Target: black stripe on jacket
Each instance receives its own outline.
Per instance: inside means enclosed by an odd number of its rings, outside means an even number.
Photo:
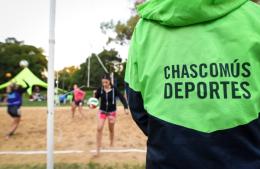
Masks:
[[[129,105],[133,119],[144,133],[148,136],[147,147],[148,147],[147,154],[146,168],[149,169],[260,169],[260,118],[253,121],[248,124],[240,126],[230,129],[217,131],[212,133],[205,133],[169,123],[161,120],[148,114],[143,107],[143,100],[140,92],[136,92],[127,86],[127,91]]]

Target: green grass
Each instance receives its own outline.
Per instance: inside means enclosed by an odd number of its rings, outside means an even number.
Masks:
[[[44,101],[29,101],[29,96],[27,93],[23,95],[23,106],[26,107],[45,107],[47,106],[47,102],[46,100]],[[91,90],[92,91],[88,90],[90,91],[86,91],[86,95],[85,99],[90,99],[88,98],[93,97],[93,91]],[[59,107],[70,106],[70,104],[68,101],[67,104],[60,104]],[[47,96],[47,95],[46,91],[43,91],[42,94],[43,96]],[[118,106],[121,106],[122,104],[119,100],[117,103]],[[0,107],[4,107],[6,106],[2,103],[0,103]],[[86,107],[86,104],[85,105]]]
[[[46,100],[44,101],[29,101],[29,96],[27,93],[23,95],[23,106],[26,107],[45,107],[47,106],[47,102]],[[93,92],[92,90],[88,90],[87,92],[86,90],[86,95],[85,99],[90,99],[88,98],[93,97]],[[70,106],[70,104],[68,101],[67,104],[60,104],[59,107]],[[43,96],[47,96],[47,92],[45,91],[43,91],[41,92]],[[121,106],[122,104],[119,100],[117,103],[118,106]],[[5,105],[4,104],[0,102],[0,107],[5,107]],[[86,107],[86,104],[85,105]]]
[[[28,107],[26,106],[33,107],[42,107],[47,106],[47,101],[29,101],[29,95],[28,94],[24,94],[23,97],[23,106],[24,106]]]
[[[55,164],[55,169],[145,169],[145,166],[143,165],[131,165],[127,164],[113,165],[101,165],[96,163],[82,164],[68,164],[58,163],[60,164]],[[1,164],[0,169],[46,169],[46,164],[32,164],[28,165],[2,165]]]
[[[47,106],[47,102],[46,100],[44,101],[29,101],[29,96],[28,94],[24,94],[23,97],[23,106],[30,107],[42,107]],[[86,97],[84,98],[88,98],[87,99],[93,96],[93,91],[86,91]],[[64,105],[64,104],[59,105],[61,106],[70,106],[70,105],[69,101],[68,103]],[[44,96],[47,96],[47,93],[46,92],[42,92],[43,97]]]

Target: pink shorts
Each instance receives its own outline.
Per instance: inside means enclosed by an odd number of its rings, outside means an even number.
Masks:
[[[107,118],[111,120],[114,120],[116,117],[116,112],[110,112],[106,113],[102,112],[99,112],[99,119],[104,119],[105,120]]]

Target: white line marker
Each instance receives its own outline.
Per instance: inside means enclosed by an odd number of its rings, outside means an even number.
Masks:
[[[0,151],[0,155],[44,155],[48,152],[44,150],[39,150],[37,151]],[[146,150],[144,149],[101,149],[100,152],[103,153],[146,153]],[[84,153],[84,151],[78,150],[64,150],[62,151],[55,151],[54,154],[77,154]],[[90,150],[90,153],[96,153],[96,150]]]
[[[36,154],[40,155],[48,153],[46,152],[48,151],[44,151],[40,150],[41,151],[0,151],[0,155],[38,155]],[[54,154],[75,154],[82,153],[85,151],[71,150],[66,150],[64,151],[55,151]]]
[[[103,153],[133,153],[131,152],[140,153],[146,153],[146,150],[144,149],[101,149],[100,152]],[[90,153],[96,153],[96,150],[91,150]]]

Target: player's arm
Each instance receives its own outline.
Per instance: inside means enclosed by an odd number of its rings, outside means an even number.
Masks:
[[[93,97],[94,97],[98,99],[100,98],[101,94],[101,88],[97,88],[99,89],[93,91]]]
[[[26,87],[19,90],[21,91],[18,92],[23,93],[27,91],[27,88],[28,90],[30,86],[29,85],[25,80],[23,80],[26,85]]]
[[[82,94],[83,98],[85,98],[86,92],[85,92],[81,90],[78,91]]]
[[[4,96],[3,96],[2,100],[0,102],[0,106],[6,106],[7,104],[8,96],[6,95]]]

